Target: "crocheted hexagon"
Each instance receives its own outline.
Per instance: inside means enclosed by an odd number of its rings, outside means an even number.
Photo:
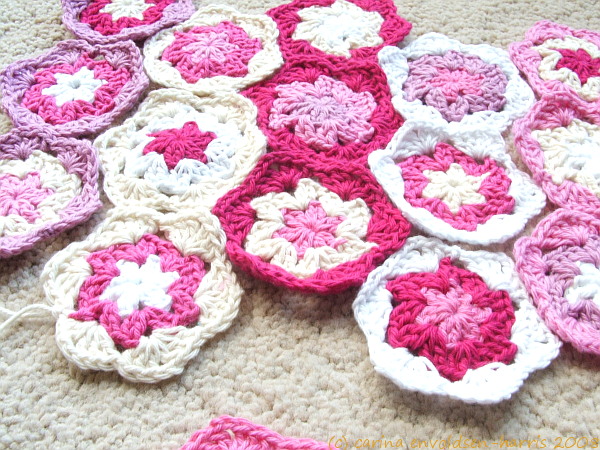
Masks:
[[[268,16],[243,14],[230,7],[212,5],[199,10],[187,21],[173,28],[161,32],[146,41],[144,48],[145,61],[144,66],[150,78],[161,85],[189,90],[199,95],[204,95],[223,90],[240,90],[266,78],[276,71],[282,65],[283,60],[277,44],[278,31],[276,25]]]
[[[211,421],[209,426],[194,433],[188,442],[180,450],[214,450],[237,449],[276,450],[327,450],[331,448],[326,444],[309,439],[284,437],[263,426],[255,424],[246,419],[227,416],[222,416]]]
[[[369,157],[369,165],[377,179],[395,204],[411,222],[428,233],[447,240],[486,245],[496,242],[503,242],[522,231],[528,220],[539,213],[545,205],[545,196],[526,174],[518,170],[506,152],[503,137],[492,130],[458,130],[441,121],[423,122],[408,120],[385,150],[374,151]]]
[[[172,26],[185,20],[191,16],[194,11],[192,0],[61,0],[63,11],[63,23],[74,35],[93,44],[104,44],[128,40],[141,40],[153,35],[163,28]]]
[[[510,398],[531,372],[544,368],[558,355],[560,343],[547,328],[537,314],[519,280],[512,261],[505,254],[480,251],[467,251],[455,246],[447,246],[435,238],[413,237],[408,239],[404,247],[368,276],[353,305],[355,317],[367,338],[371,360],[376,371],[389,378],[400,387],[429,394],[445,395],[471,403],[494,403]]]
[[[594,212],[600,210],[600,110],[580,99],[572,93],[560,92],[538,101],[524,118],[516,122],[512,130],[517,148],[537,183],[541,185],[551,201],[561,206],[573,209]]]
[[[538,312],[550,329],[564,341],[570,343],[581,352],[600,354],[600,219],[590,214],[560,208],[540,222],[530,237],[524,237],[515,242],[514,253],[518,271],[537,308]]]
[[[525,114],[533,103],[534,96],[505,51],[488,45],[466,45],[438,33],[429,33],[411,42],[406,48],[385,47],[378,54],[380,64],[387,76],[396,109],[408,119],[423,120],[442,119],[454,126],[472,126],[493,128],[502,132],[517,118]]]
[[[273,8],[267,12],[276,22],[280,33],[279,44],[286,60],[300,56],[311,55],[321,61],[329,61],[335,63],[343,63],[349,59],[373,59],[383,45],[396,45],[410,32],[412,25],[397,15],[395,4],[389,0],[376,1],[366,0],[295,0],[290,3]]]
[[[588,102],[600,103],[600,33],[584,29],[576,30],[563,25],[547,21],[540,21],[527,31],[524,41],[510,44],[509,49],[510,56],[517,67],[521,70],[536,93],[541,96],[562,91],[567,91]]]
[[[107,127],[114,120],[133,106],[149,83],[142,69],[141,54],[133,42],[123,42],[102,46],[93,46],[81,40],[61,41],[48,52],[36,58],[12,63],[0,75],[0,83],[2,91],[2,103],[15,125],[39,128],[51,128],[51,132],[66,136],[77,136],[95,133]]]
[[[268,282],[294,290],[324,294],[338,292],[363,282],[369,272],[389,254],[402,246],[410,230],[410,225],[386,198],[385,194],[370,173],[361,166],[288,152],[278,152],[264,156],[240,187],[230,192],[219,200],[212,212],[219,217],[228,239],[227,250],[233,262],[254,276]]]
[[[258,123],[268,139],[269,146],[276,150],[304,153],[320,153],[332,158],[364,162],[371,151],[385,147],[395,132],[403,123],[402,117],[394,111],[384,74],[376,64],[364,61],[359,63],[350,61],[336,65],[307,58],[302,61],[288,63],[272,78],[254,86],[242,92],[258,106]]]
[[[131,201],[163,211],[175,211],[186,205],[200,205],[212,207],[218,198],[234,187],[240,184],[265,151],[265,139],[256,125],[256,109],[250,101],[238,94],[227,93],[217,96],[199,98],[188,92],[174,89],[163,89],[151,92],[135,114],[120,126],[110,129],[95,140],[94,144],[99,150],[102,167],[105,174],[104,187],[109,199],[116,205]]]
[[[152,383],[169,378],[182,372],[186,363],[197,355],[202,344],[216,334],[228,328],[237,313],[242,291],[225,256],[225,238],[217,219],[206,209],[195,207],[179,213],[162,214],[150,209],[130,205],[110,211],[105,222],[84,241],[72,244],[54,256],[45,266],[42,278],[47,299],[59,313],[56,326],[56,342],[61,351],[70,362],[85,370],[117,371],[127,380]]]
[[[98,165],[94,150],[88,142],[64,138],[35,136],[25,130],[15,129],[10,133],[0,136],[0,258],[13,256],[31,248],[38,242],[48,239],[87,220],[97,210],[101,207],[97,183]]]

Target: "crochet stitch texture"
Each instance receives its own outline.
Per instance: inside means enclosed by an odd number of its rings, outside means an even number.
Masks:
[[[24,129],[15,129],[7,134],[0,136],[0,257],[4,258],[16,255],[33,247],[36,243],[50,238],[87,220],[97,210],[101,207],[97,183],[98,171],[98,162],[94,151],[88,142],[51,136],[38,136]]]
[[[47,264],[41,277],[46,295],[57,315],[56,332],[57,345],[68,360],[85,370],[116,370],[127,380],[151,383],[166,379],[181,373],[186,363],[197,355],[202,344],[216,334],[227,329],[237,314],[242,291],[225,256],[225,237],[215,217],[206,209],[198,207],[175,213],[162,214],[151,209],[129,205],[125,208],[113,208],[98,229],[82,242],[72,244],[54,256]]]
[[[538,96],[553,95],[558,92],[570,92],[586,102],[600,105],[600,33],[588,30],[576,30],[567,26],[547,21],[540,21],[527,31],[524,41],[510,44],[509,49],[512,60],[523,73]]]
[[[210,95],[217,91],[226,90],[238,91],[270,76],[284,63],[277,42],[278,30],[275,24],[268,16],[243,14],[230,7],[212,5],[199,10],[188,20],[173,28],[161,31],[146,42],[144,46],[144,68],[152,80],[164,86],[188,90],[200,95]]]
[[[539,318],[517,276],[512,261],[505,254],[480,251],[467,251],[455,246],[447,246],[435,238],[413,237],[408,239],[404,247],[371,273],[359,292],[353,306],[355,317],[367,338],[371,360],[376,370],[401,387],[430,394],[445,395],[472,403],[495,403],[508,398],[517,391],[530,372],[546,367],[558,354],[560,343]]]
[[[141,40],[153,35],[163,28],[172,26],[189,18],[194,11],[192,0],[61,0],[63,11],[62,21],[66,28],[79,38],[83,39],[92,44],[105,44],[128,40]]]
[[[120,42],[103,46],[93,46],[81,40],[70,40],[58,43],[54,48],[37,58],[19,61],[9,65],[0,75],[0,86],[2,90],[2,104],[15,125],[33,127],[40,130],[46,129],[59,135],[70,136],[81,136],[96,133],[109,126],[112,121],[133,107],[149,82],[143,71],[141,54],[133,42]]]
[[[289,289],[322,294],[338,292],[363,282],[369,272],[395,250],[401,247],[410,231],[410,225],[388,201],[383,191],[368,172],[360,166],[319,159],[292,152],[277,152],[264,156],[242,185],[220,199],[212,211],[220,220],[228,239],[227,250],[232,261],[253,276]]]
[[[516,242],[514,252],[519,274],[530,294],[539,313],[550,329],[566,342],[570,343],[580,351],[600,355],[600,219],[593,215],[582,212],[565,209],[559,209],[540,222],[530,237],[523,237]]]

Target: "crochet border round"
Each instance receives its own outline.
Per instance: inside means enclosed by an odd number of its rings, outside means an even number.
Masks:
[[[513,120],[524,115],[534,102],[534,95],[531,89],[521,77],[518,70],[511,61],[507,52],[501,49],[484,44],[476,45],[467,45],[438,33],[428,33],[411,42],[403,49],[392,47],[384,47],[378,54],[379,62],[387,77],[392,95],[394,107],[408,119],[427,121],[434,120],[446,120],[438,109],[419,100],[408,101],[404,90],[405,84],[410,75],[409,62],[425,56],[443,56],[451,52],[456,52],[460,55],[472,56],[477,58],[485,64],[499,68],[507,81],[506,87],[501,95],[505,98],[505,103],[500,111],[487,110],[471,112],[463,116],[460,121],[449,121],[451,127],[485,127],[494,129],[501,132],[511,125]]]
[[[530,237],[523,237],[516,242],[514,249],[517,270],[524,284],[531,295],[538,312],[550,329],[564,341],[571,343],[578,351],[600,355],[600,258],[600,219],[584,212],[559,209],[540,222]]]
[[[285,437],[263,426],[255,424],[246,419],[227,416],[222,416],[212,420],[207,427],[195,432],[181,450],[221,450],[225,448],[242,448],[268,450],[327,450],[331,448],[325,443],[305,438],[295,438]]]
[[[528,220],[540,213],[546,202],[544,194],[529,178],[526,174],[518,170],[505,150],[505,143],[501,135],[493,130],[457,129],[441,121],[424,122],[408,120],[398,132],[385,150],[376,151],[369,155],[369,163],[371,170],[393,202],[413,224],[434,236],[448,240],[483,245],[504,242],[523,230]],[[411,204],[406,197],[406,182],[400,163],[413,161],[411,167],[423,173],[421,165],[415,158],[422,156],[432,158],[440,143],[446,143],[471,160],[476,172],[480,172],[484,166],[488,166],[488,176],[497,167],[508,182],[503,193],[499,189],[505,183],[499,183],[489,187],[485,193],[497,198],[487,198],[479,193],[484,186],[479,182],[478,190],[472,193],[483,198],[488,205],[492,199],[496,209],[505,206],[510,198],[515,201],[511,213],[494,213],[485,222],[481,221],[481,212],[465,212],[466,220],[460,222],[471,225],[473,229],[462,228],[435,215],[433,211],[439,211],[443,208],[450,217],[455,218],[467,208],[475,206],[464,202],[455,213],[448,208],[448,203],[442,199],[437,205],[429,205],[431,211],[425,207]],[[448,186],[438,186],[449,191],[454,189],[451,183],[459,180],[444,179]],[[454,160],[448,170],[458,164]],[[446,192],[448,199],[452,198],[451,192]],[[435,165],[447,165],[441,162]],[[463,181],[466,175],[460,175]]]
[[[270,76],[284,63],[277,44],[278,31],[274,22],[267,15],[258,15],[242,14],[231,7],[212,5],[196,11],[190,19],[175,27],[160,32],[145,42],[144,47],[144,67],[149,77],[155,82],[164,86],[188,90],[198,95],[207,95],[217,91],[228,90],[239,91]],[[195,27],[213,27],[227,21],[246,31],[250,39],[259,39],[262,48],[247,62],[248,72],[245,76],[239,77],[220,75],[200,79],[194,83],[187,82],[179,71],[169,62],[161,59],[164,51],[175,41],[175,32],[185,32]]]
[[[372,175],[361,166],[313,157],[292,152],[277,152],[264,156],[242,185],[218,200],[213,212],[220,220],[228,239],[227,250],[232,261],[253,276],[278,286],[307,293],[327,294],[341,291],[362,283],[370,272],[390,254],[402,246],[410,231],[410,225],[390,202]],[[312,231],[302,230],[308,226]]]
[[[61,351],[68,360],[83,370],[117,371],[126,379],[136,382],[154,383],[180,374],[188,361],[196,356],[205,341],[228,328],[237,314],[242,290],[225,255],[225,237],[216,218],[206,209],[197,207],[178,213],[162,214],[147,208],[129,206],[111,210],[102,224],[84,241],[72,244],[55,255],[46,265],[41,277],[47,299],[59,312],[56,325],[56,342]],[[96,320],[78,320],[71,317],[78,309],[78,300],[82,291],[96,288],[87,286],[94,272],[89,261],[89,256],[120,244],[135,246],[146,234],[154,235],[158,233],[184,258],[198,258],[206,264],[205,273],[193,293],[193,302],[200,313],[197,323],[186,326],[157,327],[149,334],[142,334],[137,345],[131,348],[123,348],[117,345],[104,326]],[[180,271],[190,271],[189,264],[185,263]]]
[[[99,199],[98,182],[98,163],[94,150],[88,142],[65,138],[37,135],[26,130],[14,129],[7,134],[0,136],[0,214],[0,259],[16,255],[30,249],[38,242],[52,238],[60,233],[88,220],[102,205]],[[14,233],[7,234],[7,229],[12,229]],[[18,208],[22,212],[15,211],[15,201]],[[9,185],[2,185],[4,180]],[[29,217],[22,217],[24,212]]]
[[[595,48],[596,58],[600,57],[600,33],[583,29],[573,29],[565,25],[544,20],[538,22],[526,32],[524,41],[509,44],[509,53],[514,63],[523,73],[531,86],[538,96],[553,95],[558,92],[567,91],[578,97],[583,101],[600,104],[600,77],[593,77],[582,84],[578,74],[567,67],[556,68],[557,63],[561,60],[561,53],[557,51],[558,46],[565,45],[565,49],[572,47],[578,47],[577,40],[584,41]],[[540,75],[540,67],[547,64],[549,73],[544,76]],[[566,78],[574,87],[564,83]],[[542,56],[540,49],[549,55]],[[558,44],[566,40],[570,41],[566,44]],[[548,48],[542,49],[545,44]],[[552,48],[553,43],[556,47]]]
[[[355,318],[366,336],[371,359],[376,371],[390,379],[399,387],[428,394],[444,395],[470,403],[496,403],[508,398],[519,389],[525,379],[533,371],[544,368],[558,355],[560,343],[546,327],[537,314],[519,280],[514,268],[514,263],[504,254],[479,251],[467,251],[455,246],[447,246],[435,238],[413,237],[408,239],[404,247],[388,259],[385,263],[370,274],[353,304]],[[385,339],[392,309],[392,294],[386,287],[388,282],[406,274],[437,271],[442,259],[448,257],[466,270],[475,274],[483,280],[490,290],[507,292],[515,311],[515,321],[512,326],[510,341],[518,347],[513,363],[493,362],[474,369],[468,369],[460,381],[452,381],[440,375],[435,365],[424,356],[416,356],[404,347],[393,348]]]
[[[89,24],[80,21],[80,15],[88,6],[93,0],[61,0],[63,11],[62,21],[66,28],[70,31],[78,38],[83,39],[92,44],[107,44],[130,39],[135,41],[144,39],[155,34],[161,29],[172,26],[189,18],[193,13],[195,9],[192,0],[176,0],[162,11],[161,18],[157,21],[153,23],[123,29],[118,33],[111,35],[105,35],[91,28]]]
[[[207,97],[196,97],[192,93],[175,89],[160,89],[150,93],[133,116],[129,118],[120,126],[110,129],[95,140],[104,174],[104,189],[111,202],[117,205],[132,202],[163,211],[176,211],[183,207],[198,205],[212,207],[218,198],[241,183],[266,149],[266,141],[256,124],[256,107],[247,99],[239,94],[228,93]],[[202,154],[207,159],[203,162],[192,157],[183,159],[172,169],[167,166],[164,157],[153,152],[149,155],[142,153],[148,149],[151,139],[146,131],[167,131],[173,128],[180,130],[184,122],[194,124],[199,132],[210,131],[214,138]],[[179,152],[183,143],[176,140],[168,144]]]
[[[53,48],[39,57],[20,61],[10,64],[0,75],[0,84],[2,91],[2,104],[16,126],[27,126],[42,129],[49,129],[54,133],[65,136],[80,136],[96,133],[110,125],[113,120],[131,109],[148,85],[148,79],[143,70],[141,53],[133,42],[122,42],[101,46],[93,46],[82,40],[69,40],[60,42]],[[81,58],[89,59],[88,65],[103,62],[118,73],[114,76],[122,85],[113,98],[111,93],[103,94],[102,100],[108,102],[109,108],[98,115],[85,114],[74,120],[65,119],[55,125],[48,123],[38,114],[25,107],[22,103],[29,90],[37,84],[35,76],[38,72],[48,78],[50,74],[43,72],[56,70],[58,74],[65,73],[61,67],[67,66],[73,68]],[[77,99],[60,105],[55,101],[44,101],[42,106],[56,109],[65,106],[83,107],[90,102]],[[106,80],[90,79],[96,82],[96,89],[107,84]],[[84,76],[93,77],[93,72],[84,66],[77,72],[88,71]],[[54,83],[51,87],[58,86],[59,81],[51,74]],[[80,85],[80,79],[73,82]],[[64,84],[69,84],[68,79]]]
[[[541,98],[523,119],[516,121],[512,130],[516,147],[535,180],[544,190],[552,202],[562,207],[591,212],[600,210],[600,187],[598,175],[598,165],[594,161],[594,146],[600,149],[600,110],[581,100],[574,94],[566,92],[560,92]],[[578,130],[569,131],[576,119]],[[595,128],[595,139],[591,129],[581,130],[582,126],[588,128]],[[593,186],[598,191],[597,195],[589,188]],[[550,170],[549,164],[557,162]],[[547,154],[553,158],[546,158]]]
[[[241,93],[250,99],[258,106],[258,125],[267,137],[269,146],[278,151],[292,151],[308,154],[319,153],[331,158],[364,163],[368,154],[374,150],[384,148],[405,120],[394,110],[384,73],[376,63],[367,61],[348,61],[344,63],[334,64],[308,56],[302,60],[288,62],[273,77],[247,89]],[[327,102],[334,100],[343,104],[344,117],[340,117],[330,114],[323,114],[318,107],[320,100]],[[276,118],[278,123],[276,129],[270,122]],[[354,108],[352,115],[347,111]],[[307,91],[306,95],[298,90]],[[274,108],[275,101],[278,107]]]
[[[336,63],[346,62],[349,58],[345,56],[339,56],[328,53],[312,45],[307,39],[294,39],[294,34],[302,20],[300,12],[308,8],[331,7],[341,0],[295,0],[290,3],[275,7],[267,12],[276,22],[280,32],[279,44],[286,60],[294,58],[300,55],[307,55],[316,56],[320,60]],[[412,28],[412,24],[398,15],[396,5],[390,0],[373,1],[369,0],[344,0],[345,3],[355,5],[364,11],[378,13],[382,19],[381,27],[377,34],[381,43],[376,45],[348,48],[352,59],[374,59],[378,51],[385,45],[396,45],[406,37]],[[354,44],[352,33],[342,35],[344,43]],[[337,23],[338,27],[345,24]],[[366,22],[362,21],[361,25]]]

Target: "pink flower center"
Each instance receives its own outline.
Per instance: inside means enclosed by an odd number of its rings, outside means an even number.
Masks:
[[[175,32],[175,41],[164,50],[161,59],[171,63],[188,83],[194,83],[201,79],[221,75],[232,77],[242,77],[248,75],[248,62],[263,48],[260,39],[251,39],[244,29],[230,22],[223,22],[215,26],[207,26],[195,27],[185,32]]]
[[[329,216],[318,201],[311,201],[306,210],[292,210],[284,209],[281,211],[284,218],[285,226],[277,231],[273,235],[274,239],[278,237],[283,238],[292,243],[297,252],[299,259],[305,256],[307,249],[325,246],[336,248],[346,241],[336,237],[335,233],[339,224],[343,222],[346,218],[343,216]]]
[[[32,223],[41,216],[37,208],[41,202],[54,193],[53,189],[41,187],[40,174],[36,172],[28,173],[23,179],[14,175],[8,174],[0,174],[0,216],[6,216],[10,214],[18,215],[24,218],[27,222]]]
[[[430,84],[435,87],[440,89],[441,91],[448,100],[455,102],[459,96],[468,95],[481,95],[482,91],[481,87],[484,79],[483,75],[479,74],[473,74],[462,68],[455,70],[451,70],[443,68],[438,71],[438,75],[434,77],[430,80]]]
[[[370,122],[377,105],[373,96],[368,92],[353,92],[344,82],[322,75],[313,83],[305,82],[296,82],[275,87],[278,97],[274,102],[269,117],[269,126],[273,129],[287,128],[305,142],[318,150],[327,150],[339,145],[344,145],[352,143],[368,143],[374,135],[374,129]]]
[[[194,159],[206,164],[208,159],[204,153],[210,142],[216,138],[215,133],[201,131],[196,122],[188,122],[180,129],[169,129],[147,135],[156,138],[145,146],[143,153],[145,155],[151,152],[155,152],[163,155],[166,164],[169,170],[173,170],[181,159]]]
[[[556,69],[566,68],[576,73],[583,86],[592,77],[600,77],[600,58],[592,58],[588,52],[580,48],[575,51],[568,49],[556,49],[563,56],[556,65]]]

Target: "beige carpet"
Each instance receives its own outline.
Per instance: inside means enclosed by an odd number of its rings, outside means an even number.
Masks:
[[[0,336],[0,448],[125,448],[178,448],[196,429],[206,426],[211,418],[224,414],[245,417],[282,433],[328,441],[333,435],[356,439],[402,439],[410,446],[413,439],[443,439],[451,435],[493,442],[502,439],[547,439],[546,445],[551,449],[555,438],[574,436],[600,437],[600,389],[600,358],[582,355],[565,345],[559,358],[548,369],[533,374],[513,399],[494,406],[474,406],[401,390],[373,371],[363,335],[354,320],[350,306],[356,292],[329,298],[308,297],[285,292],[241,276],[246,292],[237,321],[227,332],[210,341],[180,377],[157,385],[136,385],[125,382],[115,373],[84,373],[70,367],[54,343],[54,328],[51,320],[24,321]],[[407,0],[398,3],[400,14],[413,23],[414,36],[433,30],[468,43],[484,43],[505,47],[508,43],[521,39],[526,29],[539,19],[551,19],[574,27],[600,30],[600,3],[596,1]],[[17,59],[37,55],[70,34],[61,26],[59,0],[0,0],[0,68]],[[44,300],[38,278],[49,257],[72,241],[83,239],[105,214],[100,212],[89,223],[13,259],[0,261],[0,303],[14,310]],[[276,5],[278,1],[247,0],[236,7],[256,14]],[[10,126],[7,116],[0,115],[0,132],[7,132]],[[504,249],[511,249],[513,240]]]

